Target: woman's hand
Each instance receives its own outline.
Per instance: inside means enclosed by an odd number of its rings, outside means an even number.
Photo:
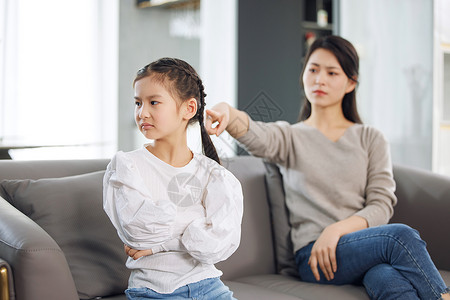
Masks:
[[[336,249],[338,242],[340,238],[340,234],[330,226],[325,229],[313,245],[308,263],[311,269],[316,280],[319,281],[320,277],[318,267],[319,266],[328,281],[332,280],[334,278],[334,274],[337,270]]]
[[[313,273],[316,280],[319,281],[320,277],[318,267],[319,266],[328,281],[334,279],[334,274],[337,270],[336,249],[340,238],[344,235],[363,229],[368,228],[368,223],[366,219],[358,216],[352,216],[348,218],[330,225],[325,228],[314,244],[311,253],[308,263]]]
[[[136,260],[141,257],[146,256],[152,255],[153,253],[151,249],[147,250],[138,250],[131,248],[127,245],[124,245],[124,249],[126,254],[130,257]]]
[[[205,127],[209,135],[214,135],[218,136],[225,130],[228,125],[230,116],[228,105],[223,103],[219,103],[219,104],[214,106],[212,109],[208,109],[205,111],[206,113]],[[218,122],[217,126],[213,127],[213,124]]]
[[[206,109],[205,127],[208,133],[209,134],[218,136],[226,130],[232,137],[237,138],[242,136],[248,131],[249,125],[249,119],[248,115],[244,112],[239,110],[232,107],[228,104],[223,102],[216,105],[211,109]],[[217,122],[217,126],[213,127],[213,124]]]

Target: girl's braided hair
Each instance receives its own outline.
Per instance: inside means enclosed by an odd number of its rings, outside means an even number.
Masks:
[[[193,67],[183,60],[174,58],[162,58],[149,64],[139,70],[133,83],[133,85],[139,80],[145,77],[154,76],[155,79],[168,86],[169,91],[174,92],[182,102],[194,97],[197,101],[197,114],[189,120],[189,125],[197,121],[200,123],[203,152],[206,156],[214,160],[220,164],[220,159],[208,133],[204,125],[204,119],[205,99],[206,95],[204,91],[204,87],[201,79]]]

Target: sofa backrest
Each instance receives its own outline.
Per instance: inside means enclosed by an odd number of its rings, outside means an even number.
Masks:
[[[103,170],[105,170],[109,160],[107,159],[93,159],[89,160],[72,160],[24,161],[4,160],[0,160],[0,180],[7,179],[29,179],[52,178],[56,178],[68,176],[78,175]]]
[[[222,159],[222,165],[231,171],[242,184],[244,197],[244,213],[240,248],[227,260],[218,264],[217,267],[224,272],[224,280],[255,274],[269,274],[275,272],[273,242],[270,216],[265,187],[265,169],[262,160],[249,156]],[[104,159],[96,159],[92,160],[65,160],[31,161],[0,160],[0,180],[7,179],[25,179],[56,178],[83,174],[105,169],[110,160]]]
[[[244,213],[243,217],[241,242],[237,251],[227,260],[218,264],[217,267],[224,272],[223,278],[226,280],[244,276],[248,276],[258,274],[271,274],[276,273],[275,268],[275,264],[272,228],[266,190],[265,177],[265,168],[262,160],[251,156],[239,156],[222,160],[222,165],[232,172],[241,183],[243,189],[244,201]]]
[[[241,242],[239,249],[227,260],[216,265],[224,272],[224,279],[228,279],[255,274],[268,274],[276,272],[273,243],[273,235],[266,189],[265,178],[266,170],[262,160],[249,156],[241,156],[221,160],[222,164],[232,172],[242,184],[244,196],[244,213]],[[427,171],[394,164],[394,177],[397,184],[396,194],[399,199],[391,222],[405,223],[419,230],[423,239],[428,243],[428,249],[438,268],[450,270],[450,264],[448,258],[449,247],[447,241],[442,235],[448,223],[447,218],[450,211],[450,178]],[[109,161],[108,159],[89,160],[24,161],[0,160],[0,180],[7,179],[31,179],[60,177],[83,174],[100,170],[104,170]]]
[[[394,165],[394,177],[397,186],[395,193],[398,199],[398,203],[394,209],[394,215],[390,222],[393,223],[404,223],[418,230],[422,238],[427,244],[427,248],[435,264],[439,269],[450,270],[450,261],[449,257],[450,249],[450,244],[447,237],[447,230],[449,226],[448,216],[450,215],[450,177],[441,175],[425,170],[399,165]]]
[[[10,203],[10,212],[18,215],[13,221],[22,225],[14,226],[12,222],[2,224],[7,229],[3,232],[8,241],[4,244],[14,245],[10,247],[25,255],[11,255],[11,250],[0,251],[0,256],[9,262],[12,268],[18,299],[30,299],[30,295],[36,294],[39,299],[74,299],[66,293],[70,283],[59,284],[49,290],[45,283],[51,281],[55,273],[59,278],[72,279],[72,286],[76,288],[79,298],[86,299],[109,296],[123,292],[127,285],[129,273],[124,264],[126,256],[123,250],[123,244],[118,237],[116,231],[103,211],[102,198],[102,182],[105,168],[109,160],[54,160],[52,161],[0,161],[0,196],[7,200],[0,199],[4,208],[8,207],[6,201]],[[66,270],[70,269],[70,273],[46,272],[47,277],[38,275],[43,268],[50,270]],[[40,232],[43,237],[38,245],[28,238],[33,236]],[[37,278],[39,282],[33,286],[31,278]],[[62,257],[57,261],[51,258],[56,254]],[[39,286],[44,290],[34,290]],[[25,231],[31,233],[24,236]],[[14,211],[11,205],[18,209]],[[26,265],[25,269],[20,267]]]

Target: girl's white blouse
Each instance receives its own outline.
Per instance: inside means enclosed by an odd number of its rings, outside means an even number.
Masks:
[[[150,272],[156,267],[158,273],[167,269],[173,275],[177,260],[184,259],[177,264],[187,270],[179,270],[179,274],[186,274],[189,270],[194,271],[197,265],[211,265],[228,258],[239,247],[243,209],[243,198],[241,185],[232,173],[212,160],[201,154],[194,154],[193,158],[186,166],[179,168],[173,167],[160,160],[144,148],[129,152],[118,152],[113,158],[107,168],[104,178],[103,206],[123,243],[135,249],[152,249],[154,255],[133,261],[130,257],[127,262],[129,269]],[[188,283],[183,280],[177,282],[176,278],[166,278],[175,282],[175,286],[150,281],[146,286],[159,291],[166,292]],[[210,278],[217,270],[202,267],[200,274],[194,272],[197,278]],[[159,256],[158,253],[175,254]],[[196,260],[187,263],[192,257]],[[188,255],[180,255],[180,252]]]

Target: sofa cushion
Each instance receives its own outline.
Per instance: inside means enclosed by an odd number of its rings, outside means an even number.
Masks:
[[[294,296],[278,292],[258,285],[242,283],[243,282],[229,281],[224,281],[224,284],[228,286],[233,293],[233,296],[237,299],[246,299],[269,300],[301,300],[301,298]]]
[[[323,300],[327,299],[340,300],[369,300],[369,297],[363,286],[349,285],[332,285],[303,282],[296,278],[288,276],[273,274],[268,274],[266,275],[260,275],[244,277],[235,279],[235,281],[252,285],[263,287],[272,290],[270,291],[291,295],[306,300]]]
[[[114,228],[103,210],[102,203],[102,183],[104,171],[99,171],[81,175],[59,178],[51,178],[35,180],[5,180],[1,182],[1,189],[7,200],[19,210],[29,217],[45,230],[57,243],[63,251],[68,263],[80,298],[85,299],[122,293],[126,289],[129,272],[124,265],[126,258],[122,244]]]
[[[450,286],[450,271],[443,270],[439,270],[440,273],[443,279],[446,284],[446,286]]]
[[[278,274],[298,277],[298,275],[293,250],[293,246],[290,234],[291,228],[289,221],[289,214],[285,202],[285,194],[283,184],[282,176],[278,167],[276,164],[265,162],[266,173],[265,176],[269,204],[271,213],[272,227],[274,237],[275,245],[274,244],[277,269]]]

